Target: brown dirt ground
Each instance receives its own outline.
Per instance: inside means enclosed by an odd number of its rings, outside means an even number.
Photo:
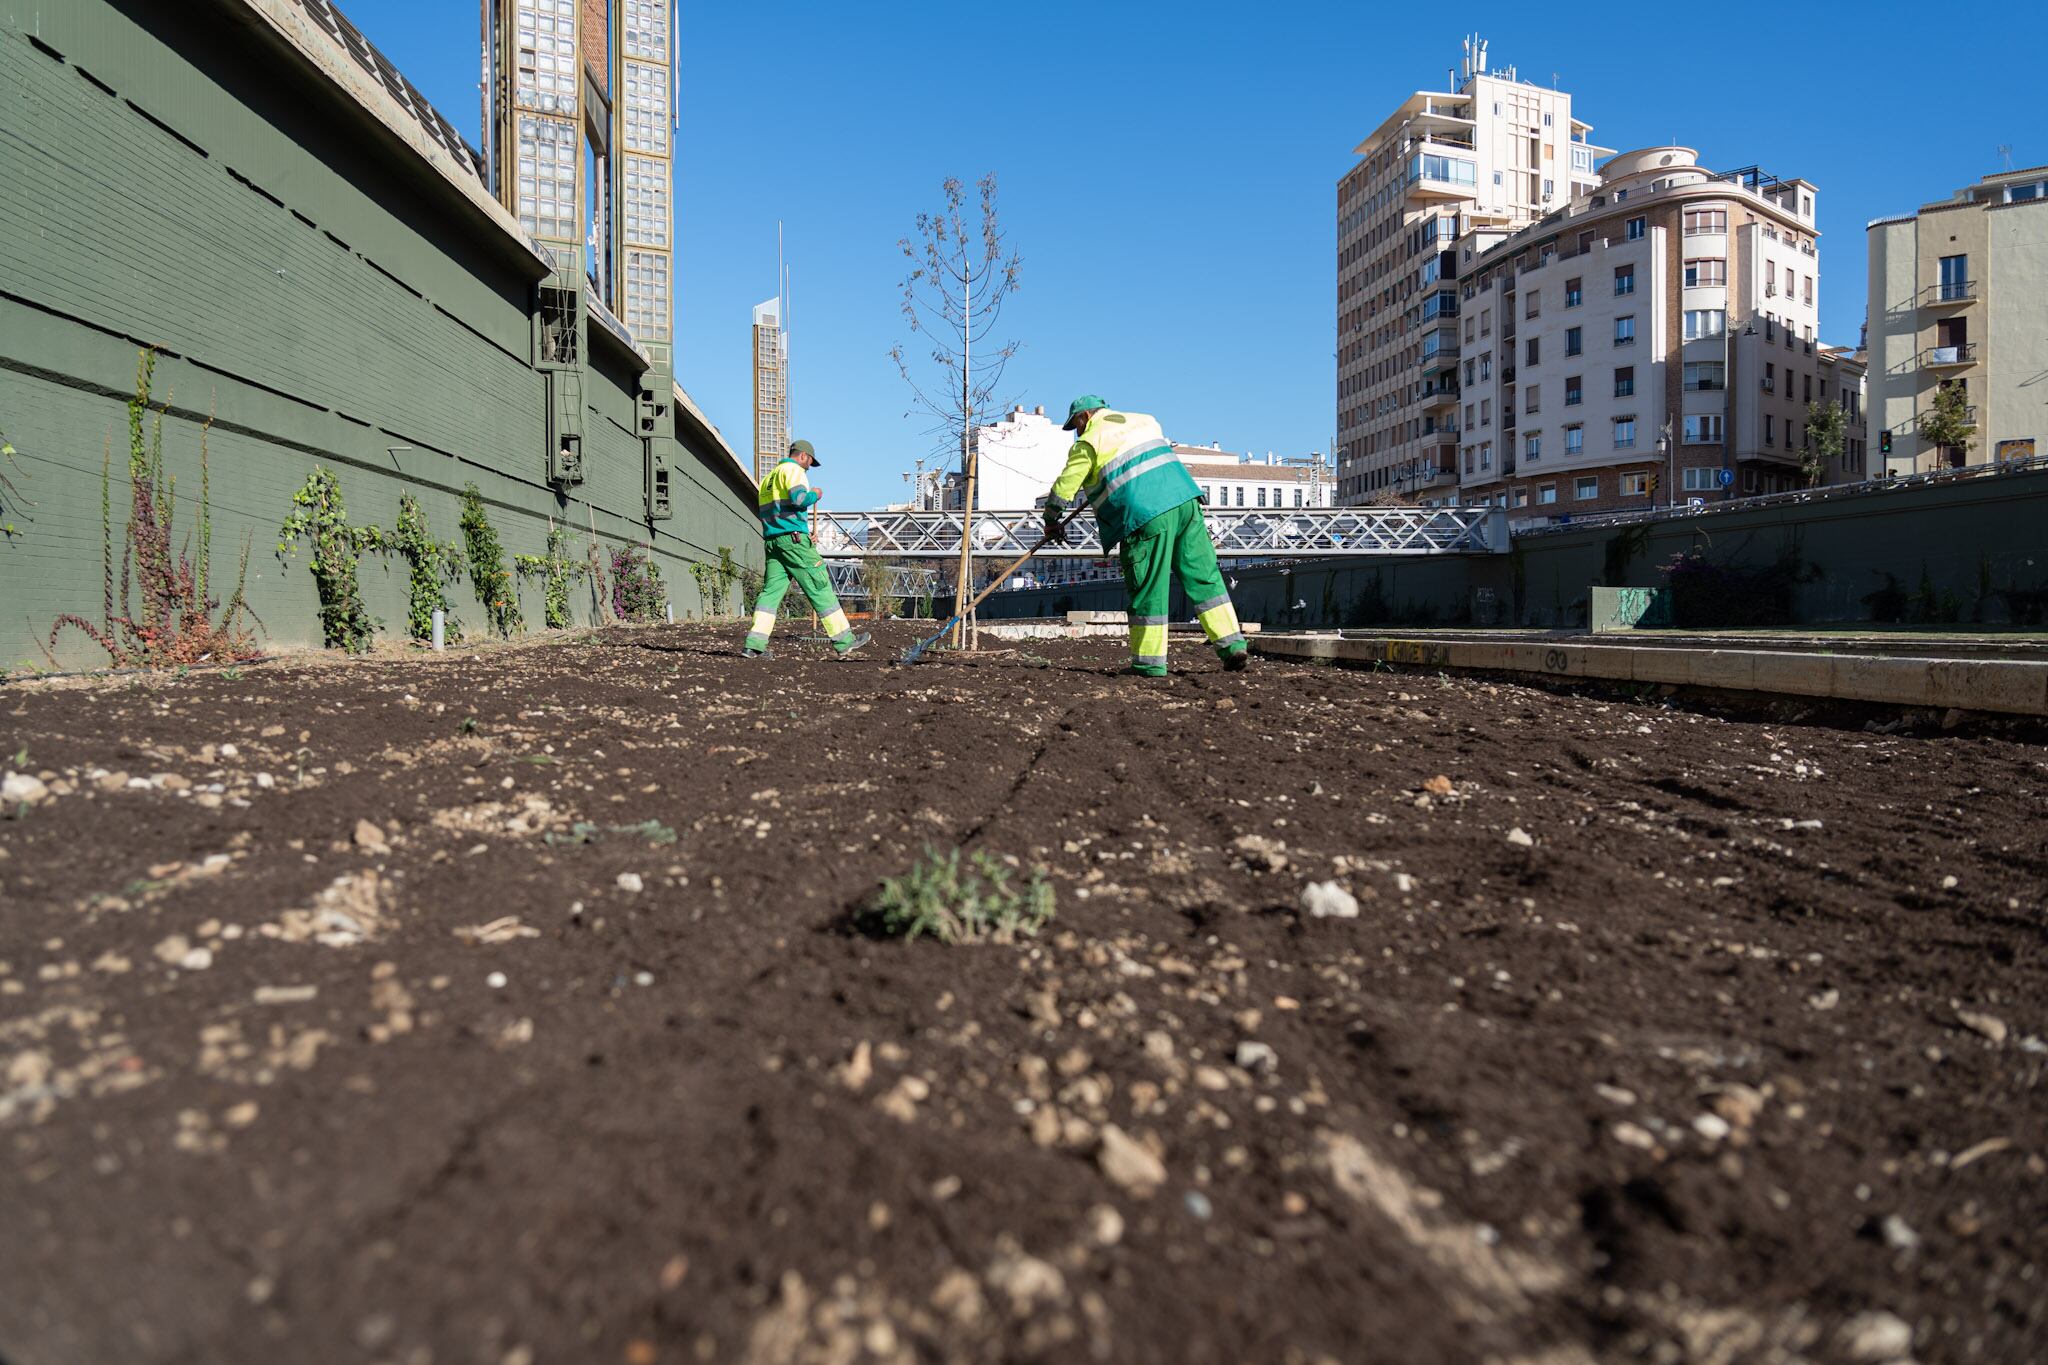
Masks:
[[[1110,1361],[2030,1361],[2048,1333],[2044,749],[2000,733],[1894,734],[1755,721],[1476,680],[1265,665],[1233,677],[1179,643],[1185,673],[1161,687],[1108,676],[1118,641],[1045,644],[897,669],[898,626],[872,661],[833,663],[812,643],[742,666],[730,630],[681,627],[610,633],[443,661],[285,662],[226,675],[0,691],[0,760],[50,777],[56,794],[0,823],[0,1357],[9,1362]],[[1059,915],[1044,937],[1012,946],[876,941],[850,931],[849,911],[927,847],[983,850],[1051,869]],[[1303,885],[1332,879],[1357,897],[1356,919],[1305,915]]]

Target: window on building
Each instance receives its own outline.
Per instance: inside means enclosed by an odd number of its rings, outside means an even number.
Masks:
[[[1726,258],[1687,258],[1684,263],[1684,286],[1689,287],[1726,286]]]
[[[1686,208],[1683,214],[1683,231],[1686,236],[1718,234],[1727,232],[1727,210],[1723,207]]]
[[[1566,349],[1565,353],[1568,357],[1582,354],[1582,328],[1578,327],[1567,328],[1565,339]]]
[[[1626,240],[1637,240],[1645,237],[1647,230],[1647,217],[1636,217],[1626,220]]]
[[[1512,492],[1513,506],[1518,508],[1528,505],[1528,490],[1526,486],[1518,486]]]
[[[1723,441],[1723,418],[1721,414],[1686,414],[1683,418],[1682,439],[1687,444],[1717,444]]]
[[[1635,339],[1635,319],[1632,314],[1614,319],[1614,344],[1618,346],[1632,344]]]
[[[1293,488],[1293,506],[1297,508],[1304,506],[1304,490],[1299,487]]]
[[[1525,317],[1532,318],[1540,315],[1540,291],[1531,289],[1526,295],[1525,310]]]
[[[1464,471],[1466,475],[1473,475],[1476,471],[1476,460],[1477,456],[1476,447],[1467,445],[1464,449]]]
[[[1792,266],[1786,265],[1783,269],[1785,295],[1789,299],[1793,296],[1795,289],[1795,272]]]
[[[1574,496],[1576,500],[1591,500],[1597,498],[1599,494],[1599,481],[1597,475],[1589,475],[1577,478],[1574,482]]]
[[[1245,504],[1245,491],[1243,485],[1238,485],[1235,490],[1235,505],[1242,508]]]
[[[1479,451],[1479,469],[1482,473],[1491,471],[1493,467],[1492,444],[1489,440],[1480,444]]]
[[[1813,399],[1813,376],[1805,373],[1802,377],[1802,402],[1811,403]]]
[[[1464,383],[1469,386],[1474,382],[1474,377],[1476,361],[1468,358],[1464,363]],[[1470,322],[1468,318],[1468,327]]]
[[[1775,382],[1776,368],[1774,363],[1766,362],[1761,379],[1761,387],[1766,392],[1775,392]]]
[[[1583,426],[1575,424],[1564,427],[1565,443],[1565,453],[1567,457],[1582,454],[1584,447],[1584,435]]]
[[[1939,260],[1939,298],[1945,302],[1970,297],[1968,259],[1966,254],[1942,256]]]
[[[1614,397],[1631,397],[1635,390],[1633,366],[1617,367],[1614,372]]]
[[[1718,469],[1711,467],[1687,467],[1682,472],[1682,486],[1686,492],[1699,492],[1708,491],[1718,487]]]
[[[1524,455],[1526,459],[1533,462],[1539,460],[1541,456],[1541,433],[1536,430],[1525,433],[1525,444]]]
[[[1267,507],[1267,491],[1265,487],[1260,487],[1256,489],[1256,495],[1255,502],[1257,507],[1262,508]]]
[[[1557,503],[1557,488],[1555,483],[1545,483],[1537,486],[1536,493],[1536,502],[1540,505],[1551,505]]]
[[[1490,336],[1491,328],[1491,308],[1482,310],[1480,322],[1480,337]]]
[[[1482,399],[1480,403],[1480,427],[1486,427],[1491,425],[1491,399]]]
[[[1635,287],[1635,269],[1632,264],[1616,267],[1614,271],[1614,291],[1617,296],[1633,294]]]
[[[1623,472],[1619,477],[1619,495],[1625,497],[1647,497],[1649,492],[1647,472]]]
[[[1636,442],[1636,419],[1632,416],[1613,418],[1613,445],[1615,449],[1632,449]]]
[[[1775,445],[1774,434],[1775,429],[1773,416],[1766,414],[1763,419],[1763,440],[1765,445]]]
[[[1685,310],[1683,325],[1684,340],[1696,340],[1724,335],[1726,328],[1726,311],[1722,309]]]
[[[1690,362],[1683,365],[1683,388],[1688,391],[1718,391],[1725,387],[1725,362],[1715,361],[1711,362]]]
[[[1583,299],[1582,278],[1571,278],[1566,281],[1565,288],[1564,306],[1569,309],[1581,306]]]
[[[1539,411],[1539,386],[1531,384],[1525,387],[1525,413],[1535,413]]]
[[[1802,276],[1802,301],[1809,306],[1814,302],[1814,280],[1811,275]]]
[[[1526,339],[1526,364],[1535,365],[1540,360],[1540,338],[1532,336]]]
[[[1474,425],[1474,404],[1468,403],[1464,405],[1464,424],[1468,429]]]
[[[1566,406],[1572,406],[1579,405],[1582,401],[1581,376],[1568,376],[1565,381],[1564,402]]]
[[[1479,376],[1482,381],[1490,380],[1492,372],[1491,355],[1490,352],[1480,357],[1480,365]]]

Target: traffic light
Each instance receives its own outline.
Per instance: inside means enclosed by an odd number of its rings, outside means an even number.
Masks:
[[[1647,487],[1649,496],[1654,500],[1659,488],[1660,478],[1659,473],[1653,472],[1648,475]]]
[[[1892,432],[1888,429],[1883,429],[1880,436],[1880,452],[1888,456],[1892,451]]]

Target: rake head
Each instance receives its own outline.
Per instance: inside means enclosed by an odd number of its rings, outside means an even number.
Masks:
[[[901,664],[912,664],[918,662],[932,647],[940,642],[945,635],[960,618],[956,617],[950,620],[934,634],[917,642],[908,648],[897,662]]]

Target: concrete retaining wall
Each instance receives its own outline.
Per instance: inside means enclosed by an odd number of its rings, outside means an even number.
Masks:
[[[2040,624],[2048,602],[2048,474],[2038,471],[1933,485],[1877,490],[1801,503],[1678,516],[1632,526],[1574,529],[1517,538],[1509,555],[1336,559],[1228,570],[1240,615],[1260,619],[1271,628],[1460,624],[1583,627],[1588,623],[1589,586],[1660,587],[1667,581],[1660,568],[1680,554],[1698,553],[1709,564],[1755,572],[1783,564],[1791,579],[1789,624],[1902,620]],[[1041,616],[1079,609],[1122,609],[1123,585],[1112,582],[993,595],[980,609],[985,616]],[[1187,615],[1185,599],[1176,591],[1172,614]]]
[[[1379,663],[1673,685],[1861,701],[1895,705],[2048,716],[2048,662],[1993,659],[1944,659],[1574,643],[1562,640],[1424,640],[1313,635],[1265,636],[1253,643],[1256,653],[1277,658],[1367,665]]]

